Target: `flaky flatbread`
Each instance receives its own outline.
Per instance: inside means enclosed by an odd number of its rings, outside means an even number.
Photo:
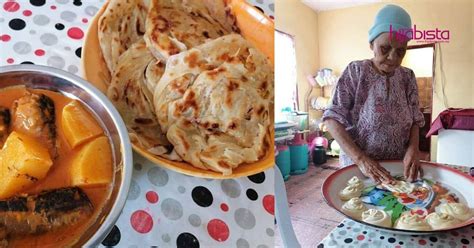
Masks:
[[[223,25],[212,17],[210,12],[202,1],[170,0],[152,0],[146,21],[146,32],[144,37],[148,47],[157,58],[166,60],[170,56],[189,49],[226,34],[232,31],[230,25]],[[216,4],[218,9],[223,7]]]
[[[141,38],[145,31],[145,21],[148,8],[144,0],[129,0],[125,1],[121,0],[110,0],[106,9],[98,21],[98,33],[99,41],[103,57],[111,75],[114,74],[115,68],[118,62],[120,55],[126,51],[130,46]]]
[[[120,56],[107,93],[108,96],[120,113],[128,129],[132,142],[141,146],[154,154],[163,156],[169,158],[172,151],[172,147],[157,122],[151,101],[151,93],[148,89],[144,71],[151,65],[154,66],[159,64],[151,53],[147,48],[143,38],[135,43],[125,52]],[[160,77],[159,70],[155,70],[154,78]],[[173,153],[174,160],[180,159]]]
[[[168,140],[175,146],[175,150],[186,161],[229,175],[238,164],[254,162],[263,156],[269,145],[267,138],[270,124],[270,106],[273,101],[273,69],[266,58],[249,43],[239,35],[233,34],[222,37],[169,58],[164,74],[154,91],[154,102],[158,120],[162,129],[167,135]]]
[[[273,67],[265,56],[239,34],[235,18],[225,0],[111,0],[99,21],[99,40],[103,56],[112,77],[107,94],[123,117],[133,143],[156,155],[172,160],[183,160],[200,169],[212,170],[227,175],[232,174],[233,169],[242,164],[255,162],[262,158],[269,149],[270,144],[271,120],[274,78]]]

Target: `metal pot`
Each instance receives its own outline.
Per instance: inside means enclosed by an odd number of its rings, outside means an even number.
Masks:
[[[24,85],[29,88],[42,89],[54,91],[61,93],[70,98],[81,101],[97,118],[106,132],[113,147],[113,154],[115,173],[111,194],[108,201],[102,210],[104,214],[88,230],[79,237],[78,242],[73,246],[85,246],[87,247],[99,245],[108,234],[114,225],[120,214],[125,204],[130,186],[133,167],[132,150],[127,130],[124,123],[119,114],[111,102],[100,91],[84,80],[76,76],[61,70],[45,66],[31,65],[15,65],[0,67],[0,89],[11,86]]]

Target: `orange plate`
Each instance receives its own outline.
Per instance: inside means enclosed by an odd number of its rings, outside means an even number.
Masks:
[[[258,10],[241,0],[230,0],[229,3],[233,12],[236,17],[238,26],[243,36],[253,44],[267,56],[268,56],[273,65],[274,53],[274,23],[267,17]],[[274,136],[272,127],[271,136],[271,143],[270,148],[264,157],[259,161],[255,163],[241,165],[234,169],[232,175],[225,176],[220,173],[196,168],[188,163],[171,161],[150,153],[138,145],[132,144],[134,150],[154,163],[167,168],[187,175],[205,178],[213,178],[217,179],[234,178],[252,175],[268,169],[274,165],[274,146],[273,144]],[[89,29],[87,33],[82,51],[82,67],[85,79],[105,93],[106,89],[106,82],[110,80],[108,70],[102,56],[98,38],[98,19],[105,10],[107,4],[104,4],[91,22]]]

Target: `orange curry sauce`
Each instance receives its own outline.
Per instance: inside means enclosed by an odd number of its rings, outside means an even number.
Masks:
[[[9,247],[65,247],[73,245],[80,237],[100,216],[103,208],[109,197],[111,190],[111,185],[105,185],[101,186],[82,188],[89,198],[94,208],[93,214],[85,221],[53,231],[42,234],[23,236],[24,237],[14,236],[9,238],[8,242]],[[54,160],[53,164],[45,178],[39,181],[23,192],[17,193],[35,194],[43,190],[73,186],[71,184],[70,170],[71,160],[83,145],[81,145],[73,149],[69,146],[61,129],[62,108],[73,100],[59,93],[45,90],[34,90],[28,89],[29,91],[46,95],[54,101],[55,107],[57,137],[59,144],[58,150],[59,156]],[[13,102],[24,95],[26,91],[26,87],[9,87],[11,88],[0,89],[0,106],[9,108],[12,115],[12,110]]]

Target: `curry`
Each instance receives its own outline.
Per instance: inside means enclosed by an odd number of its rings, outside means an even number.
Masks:
[[[89,227],[103,216],[102,209],[109,199],[114,176],[112,150],[108,136],[94,116],[83,104],[57,92],[21,87],[11,87],[0,90],[0,247],[59,247],[72,246]]]

